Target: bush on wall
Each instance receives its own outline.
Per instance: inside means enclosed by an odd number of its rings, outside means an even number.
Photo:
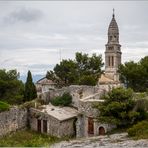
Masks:
[[[10,106],[10,105],[4,102],[0,101],[0,112],[4,111],[9,110]]]
[[[55,98],[51,100],[51,104],[57,106],[61,106],[59,105],[64,106],[69,106],[72,102],[72,97],[69,93],[65,93],[61,96],[55,97]]]

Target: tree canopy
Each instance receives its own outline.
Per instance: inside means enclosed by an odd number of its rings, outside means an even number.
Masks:
[[[37,92],[34,84],[32,80],[32,75],[30,71],[28,71],[27,78],[25,85],[24,98],[25,101],[29,101],[36,98],[37,96]]]
[[[109,94],[103,95],[101,99],[105,100],[94,106],[98,109],[99,112],[98,119],[101,122],[111,123],[116,125],[119,127],[124,127],[133,124],[139,120],[146,118],[144,112],[147,112],[143,109],[142,111],[140,108],[140,111],[138,105],[135,109],[136,103],[136,102],[133,97],[133,90],[131,89],[119,88],[115,88],[111,91],[107,93]]]
[[[138,62],[137,63],[132,61],[128,62],[125,62],[125,64],[120,65],[119,68],[120,77],[121,81],[125,83],[126,84],[128,88],[132,88],[135,91],[146,91],[148,88],[148,56],[146,56],[143,58]]]
[[[61,85],[62,86],[67,86],[73,84],[90,85],[96,85],[96,84],[101,73],[101,67],[103,66],[102,59],[101,55],[97,56],[96,53],[89,57],[89,55],[88,54],[84,54],[77,52],[74,60],[68,59],[70,60],[62,60],[59,65],[57,63],[53,70],[49,71],[48,70],[46,77]]]
[[[23,85],[22,81],[18,80],[19,76],[19,74],[16,70],[12,70],[6,71],[5,69],[1,69],[0,72],[0,101],[2,101],[6,102],[10,104],[20,104],[22,102],[23,98],[24,88],[24,83]]]

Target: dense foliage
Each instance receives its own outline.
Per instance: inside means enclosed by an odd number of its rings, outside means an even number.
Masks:
[[[79,81],[79,85],[86,85],[95,86],[97,81],[96,80],[93,76],[89,75],[85,75],[87,76],[82,76]]]
[[[88,54],[84,54],[77,52],[74,60],[62,60],[59,65],[57,63],[53,70],[54,71],[48,71],[46,76],[47,78],[52,80],[61,86],[67,86],[73,84],[90,85],[96,85],[96,84],[101,73],[101,67],[103,66],[102,59],[101,55],[97,56],[98,55],[94,54],[90,57],[89,58]]]
[[[29,101],[35,99],[37,97],[37,93],[36,88],[32,80],[32,75],[30,71],[28,71],[27,78],[25,85],[25,90],[24,95],[25,101]]]
[[[101,99],[105,100],[96,105],[96,107],[99,111],[98,121],[103,122],[111,123],[117,125],[117,127],[125,127],[131,125],[135,123],[139,120],[146,118],[146,114],[145,113],[146,111],[138,106],[136,106],[136,102],[133,98],[133,92],[131,89],[119,88],[115,88],[111,91],[107,93],[109,94],[104,95]]]
[[[15,70],[11,70],[7,71],[3,69],[4,70],[0,70],[0,101],[2,101],[6,102],[10,104],[19,104],[23,101],[24,87],[24,83],[23,85],[22,81],[18,80],[19,76],[19,73]]]
[[[10,105],[4,102],[0,101],[0,112],[3,111],[9,110],[10,106]]]
[[[69,106],[72,102],[72,97],[69,93],[65,93],[61,96],[56,97],[51,100],[51,103],[56,106]]]
[[[133,127],[129,128],[128,131],[128,135],[135,138],[136,139],[148,139],[148,121],[145,120],[145,121],[138,122],[137,124],[133,125]]]
[[[137,63],[132,61],[128,62],[127,62],[124,64],[120,65],[119,70],[121,81],[125,83],[129,89],[130,86],[134,91],[146,91],[148,88],[148,56],[147,56],[143,58],[138,62]]]

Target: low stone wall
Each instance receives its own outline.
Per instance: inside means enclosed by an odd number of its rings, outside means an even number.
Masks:
[[[17,108],[19,107],[15,107],[11,108],[9,111],[1,112],[0,115],[0,136],[3,136],[11,132],[13,132],[19,129],[25,128],[27,125],[27,109]]]

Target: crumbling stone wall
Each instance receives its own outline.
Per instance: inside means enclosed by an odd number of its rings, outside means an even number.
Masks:
[[[19,107],[15,107],[11,108],[9,111],[1,112],[0,115],[0,136],[3,136],[11,132],[13,132],[19,129],[26,128],[27,124],[27,109],[17,108]]]
[[[112,90],[113,88],[124,87],[124,84],[122,83],[116,83],[112,84],[103,84],[99,85],[99,88],[107,92]]]
[[[93,107],[93,104],[94,106],[95,102],[86,102],[80,101],[78,110],[80,110],[78,111],[85,115],[90,117],[94,117],[94,118],[98,116],[98,110]]]
[[[73,100],[72,104],[73,106],[78,108],[79,104],[79,100],[83,99],[84,98],[100,92],[100,90],[98,86],[94,86],[78,85],[72,85],[68,87],[64,87],[60,89],[53,89],[49,90],[48,94],[46,91],[46,94],[43,94],[42,99],[46,102],[48,102],[55,97],[60,96],[65,92],[69,92],[72,96]]]

